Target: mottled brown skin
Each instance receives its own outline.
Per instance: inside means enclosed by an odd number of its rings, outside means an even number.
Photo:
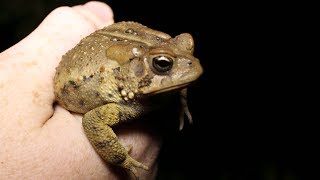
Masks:
[[[140,24],[132,22],[120,22],[109,26],[95,32],[83,39],[72,49],[64,55],[57,69],[54,79],[54,88],[57,101],[64,107],[71,111],[84,114],[83,121],[83,125],[86,135],[98,154],[106,161],[130,170],[137,178],[138,176],[135,168],[138,167],[146,170],[149,168],[130,157],[124,147],[118,142],[117,137],[113,131],[112,127],[126,121],[136,119],[144,113],[146,109],[150,109],[149,104],[145,104],[150,96],[154,96],[159,93],[168,92],[179,89],[185,88],[202,74],[202,68],[198,60],[193,55],[194,43],[190,34],[185,33],[172,38],[167,34],[150,29]]]

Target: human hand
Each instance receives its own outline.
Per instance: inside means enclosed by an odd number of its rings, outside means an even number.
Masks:
[[[77,179],[81,178],[90,179],[117,179],[123,176],[123,171],[116,171],[107,163],[103,162],[91,146],[84,133],[81,123],[82,116],[69,112],[58,105],[54,105],[53,80],[55,69],[61,59],[62,55],[78,43],[84,37],[96,30],[113,23],[113,16],[112,11],[105,3],[95,2],[90,2],[82,6],[68,7],[61,7],[53,11],[40,25],[34,32],[17,44],[0,54],[0,163],[0,179],[30,178],[35,179],[41,178],[46,179],[52,178],[67,179]],[[159,152],[160,140],[148,130],[137,126],[129,128],[122,128],[115,131],[122,145],[133,145],[131,156],[149,167],[150,171],[138,170],[142,179],[154,179],[156,174],[156,158]]]

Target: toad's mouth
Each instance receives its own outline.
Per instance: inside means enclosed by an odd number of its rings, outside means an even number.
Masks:
[[[154,95],[167,92],[176,91],[183,89],[192,83],[190,82],[186,83],[184,83],[172,86],[170,86],[156,90],[150,92],[147,94]]]

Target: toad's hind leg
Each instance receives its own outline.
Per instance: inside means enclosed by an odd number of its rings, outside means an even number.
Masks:
[[[85,133],[90,142],[93,146],[97,153],[106,161],[112,164],[118,165],[124,168],[128,169],[138,178],[136,167],[148,170],[148,167],[130,157],[130,156],[126,150],[119,142],[116,136],[111,127],[120,123],[128,120],[133,119],[138,116],[138,111],[131,107],[110,103],[92,110],[88,112],[84,115],[82,124],[84,128]]]

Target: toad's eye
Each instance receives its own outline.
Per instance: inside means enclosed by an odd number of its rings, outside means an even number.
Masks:
[[[165,56],[156,56],[158,57],[154,57],[152,61],[152,64],[155,70],[156,70],[160,73],[163,73],[168,71],[172,68],[173,64],[173,59],[169,57]]]

